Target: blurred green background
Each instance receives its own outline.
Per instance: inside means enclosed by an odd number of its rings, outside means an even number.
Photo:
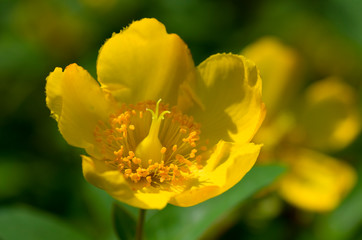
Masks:
[[[358,0],[294,0],[257,0],[253,1],[235,0],[142,0],[1,0],[0,5],[0,223],[0,238],[5,240],[14,238],[1,238],[5,227],[10,231],[17,231],[16,225],[23,226],[21,220],[44,228],[53,229],[56,239],[66,239],[72,235],[79,239],[117,239],[111,220],[112,199],[106,194],[87,183],[82,176],[80,156],[82,150],[69,146],[57,130],[57,126],[45,104],[45,78],[57,65],[62,68],[75,61],[96,77],[95,69],[98,50],[113,32],[118,32],[133,21],[146,17],[154,17],[166,25],[168,32],[177,33],[189,46],[196,65],[209,56],[219,52],[239,53],[243,48],[264,36],[275,36],[298,52],[303,60],[303,89],[315,81],[333,75],[339,76],[357,91],[360,111],[362,111],[362,2]],[[362,239],[362,184],[360,178],[354,189],[335,211],[319,214],[300,210],[272,197],[267,201],[250,198],[232,214],[212,237],[221,239]],[[349,146],[330,155],[346,160],[362,177],[362,138],[360,134]],[[48,239],[42,235],[40,230],[38,239]]]

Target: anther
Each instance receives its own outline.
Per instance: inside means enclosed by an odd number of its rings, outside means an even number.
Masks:
[[[166,147],[162,147],[160,152],[162,153],[160,154],[165,154],[166,150],[167,150]]]

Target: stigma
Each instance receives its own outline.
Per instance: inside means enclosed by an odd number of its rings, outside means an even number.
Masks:
[[[183,114],[175,107],[169,110],[168,105],[162,103],[160,98],[159,102],[151,101],[141,102],[135,105],[124,105],[115,113],[109,117],[109,122],[99,122],[94,132],[95,139],[105,162],[118,170],[123,177],[132,183],[135,189],[154,186],[167,188],[181,186],[196,173],[194,172],[202,169],[207,152],[206,142],[200,141],[200,124],[194,122],[193,118]]]

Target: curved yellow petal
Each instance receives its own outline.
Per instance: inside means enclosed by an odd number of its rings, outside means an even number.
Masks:
[[[99,188],[104,190],[114,198],[118,200],[126,203],[135,207],[146,209],[160,209],[164,208],[167,204],[173,192],[168,192],[156,190],[152,193],[149,189],[146,193],[146,191],[138,190],[132,190],[130,185],[128,181],[124,178],[122,173],[118,170],[108,165],[103,161],[93,158],[86,156],[82,156],[82,162],[83,174],[86,180],[93,185]]]
[[[177,105],[178,90],[181,83],[185,81],[193,81],[196,77],[196,70],[190,53],[186,45],[177,34],[167,34],[166,30],[164,25],[155,19],[141,19],[143,20],[133,22],[129,27],[108,39],[100,50],[98,58],[97,67],[98,79],[104,89],[108,90],[120,101],[128,103],[134,103],[146,100],[157,100],[161,98],[166,102],[172,105]]]
[[[46,89],[46,103],[51,112],[52,116],[58,121],[61,114],[62,108],[62,81],[64,74],[61,68],[57,67],[53,72],[51,72],[47,78]]]
[[[138,191],[136,192],[132,201],[126,201],[128,204],[139,208],[146,209],[158,209],[160,210],[164,208],[168,203],[170,199],[175,193],[166,191],[157,190],[154,192],[146,192]]]
[[[356,174],[353,168],[343,162],[320,153],[308,150],[296,150],[285,155],[285,159],[290,165],[290,172],[282,178],[279,183],[279,193],[288,202],[300,208],[312,211],[316,211],[320,212],[332,210],[337,207],[344,197],[354,185],[356,180]]]
[[[242,51],[242,55],[254,61],[259,70],[263,80],[263,99],[268,110],[268,118],[272,117],[287,102],[286,99],[292,96],[300,82],[299,71],[301,63],[297,54],[293,49],[286,46],[279,40],[273,37],[264,37],[248,46]]]
[[[133,192],[130,188],[128,184],[121,173],[120,173],[118,169],[111,167],[111,165],[107,165],[104,161],[94,158],[82,155],[82,164],[83,174],[86,180],[93,185],[99,188],[103,189],[108,192],[118,192],[120,196],[123,193],[124,196],[130,198],[133,196]]]
[[[342,149],[354,140],[361,130],[361,121],[357,106],[358,98],[355,90],[340,79],[336,77],[331,77],[312,84],[306,91],[304,96],[300,120],[302,128],[300,133],[304,138],[304,142],[307,146],[323,150],[335,150]]]
[[[260,151],[261,145],[256,145],[251,143],[240,145],[228,142],[220,141],[217,145],[215,151],[207,162],[207,164],[198,177],[198,181],[196,181],[185,191],[173,197],[170,201],[171,204],[184,207],[192,206],[223,193],[239,182],[250,169],[254,165]]]
[[[220,141],[217,148],[222,149],[218,154],[213,154],[207,163],[205,170],[209,172],[210,177],[214,183],[221,187],[221,192],[226,191],[240,181],[244,176],[252,167],[255,163],[260,151],[262,145],[258,145],[253,143],[239,144],[234,144],[226,142]]]
[[[217,54],[208,58],[198,66],[201,77],[201,81],[199,81],[196,91],[203,104],[203,109],[193,107],[190,112],[195,119],[202,124],[202,133],[215,144],[221,139],[241,143],[249,142],[256,132],[265,116],[265,108],[261,98],[262,83],[257,69],[254,63],[243,57],[238,55],[228,54]]]
[[[50,109],[53,115],[58,122],[58,126],[61,133],[67,142],[72,145],[83,148],[88,148],[92,146],[94,142],[94,138],[93,133],[96,125],[99,120],[107,120],[110,112],[111,103],[106,98],[104,93],[98,84],[90,75],[87,71],[75,64],[71,64],[63,72],[61,68],[57,68],[47,77],[46,90],[46,99],[47,105]]]
[[[219,187],[215,185],[205,185],[207,186],[190,187],[192,188],[180,194],[176,195],[170,200],[170,204],[181,207],[188,207],[193,206],[209,199],[221,194],[223,192],[220,192],[220,187]]]

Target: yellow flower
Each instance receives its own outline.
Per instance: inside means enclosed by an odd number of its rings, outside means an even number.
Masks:
[[[265,116],[264,104],[261,99],[261,80],[254,64],[240,55],[226,54],[217,54],[210,57],[196,67],[185,43],[175,34],[167,34],[164,26],[155,19],[144,19],[132,23],[129,27],[108,39],[100,50],[97,63],[98,82],[91,77],[87,71],[75,64],[71,64],[63,70],[57,67],[47,78],[46,91],[46,102],[58,124],[59,130],[69,144],[85,149],[88,155],[83,157],[83,174],[88,182],[106,191],[114,198],[136,207],[147,209],[162,209],[169,203],[184,207],[194,205],[223,193],[241,180],[254,164],[262,146],[249,143]]]
[[[339,150],[351,143],[360,132],[361,126],[358,112],[356,107],[357,103],[357,97],[353,89],[337,77],[330,77],[313,83],[298,96],[297,91],[301,77],[298,68],[301,62],[297,53],[292,49],[280,43],[276,38],[266,37],[251,45],[243,51],[244,55],[254,60],[260,69],[264,82],[264,99],[269,112],[265,122],[255,138],[256,143],[261,140],[265,143],[260,158],[261,162],[269,162],[277,159],[289,166],[289,171],[276,185],[277,190],[286,201],[297,207],[311,211],[330,211],[337,207],[343,198],[355,184],[356,174],[353,168],[343,162],[315,150],[326,152]]]

